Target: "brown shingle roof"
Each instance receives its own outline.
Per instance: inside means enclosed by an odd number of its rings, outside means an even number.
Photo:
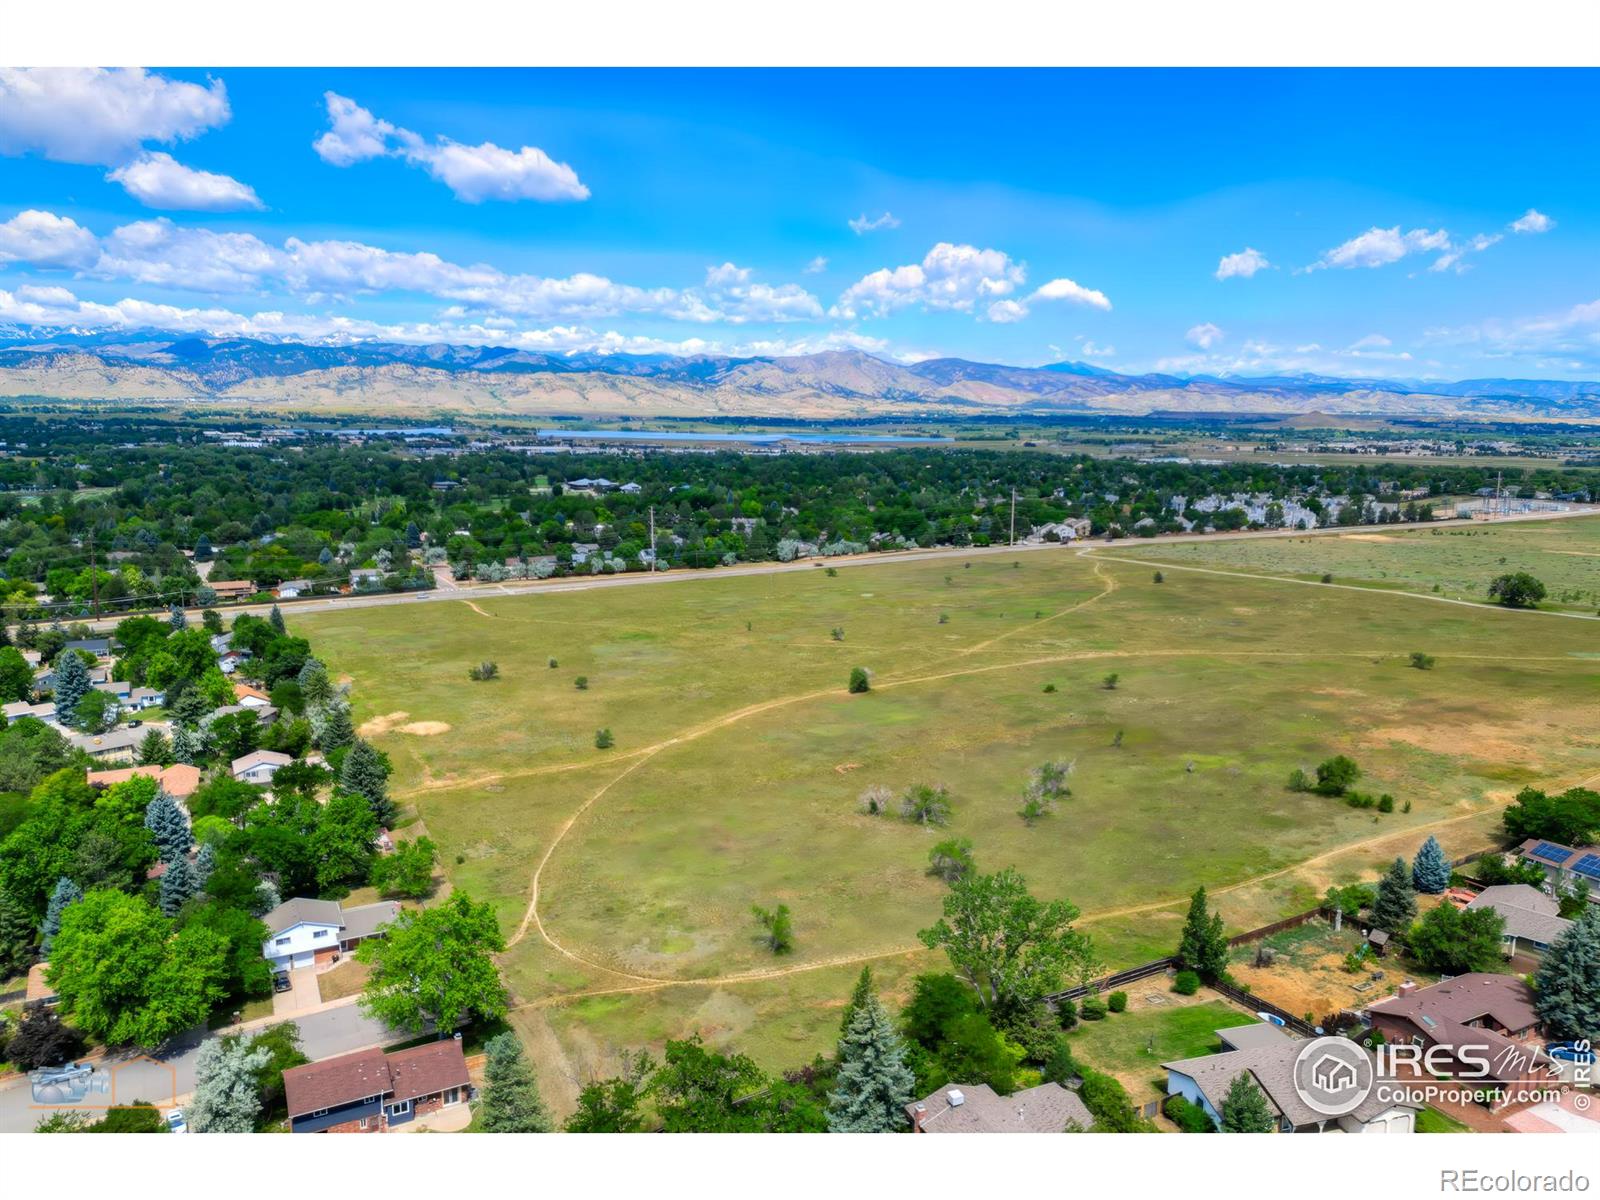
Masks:
[[[1515,1032],[1531,1028],[1539,1023],[1531,989],[1522,980],[1509,976],[1482,972],[1466,974],[1414,992],[1407,996],[1390,998],[1370,1005],[1369,1011],[1405,1018],[1426,1029],[1430,1020],[1436,1024],[1465,1024],[1487,1017],[1502,1027]]]
[[[360,1101],[368,1097],[386,1095],[391,1089],[391,1077],[387,1058],[381,1050],[369,1049],[290,1069],[283,1072],[288,1116],[294,1118]]]
[[[929,1133],[1063,1133],[1070,1121],[1087,1131],[1093,1125],[1093,1117],[1077,1094],[1052,1081],[1001,1098],[988,1084],[970,1085],[951,1084],[919,1102],[906,1106],[907,1114],[915,1125],[920,1107],[922,1131]],[[951,1102],[957,1093],[961,1098],[959,1105]]]
[[[451,1038],[391,1053],[387,1057],[393,1085],[393,1100],[398,1102],[469,1085],[469,1075],[461,1042]]]

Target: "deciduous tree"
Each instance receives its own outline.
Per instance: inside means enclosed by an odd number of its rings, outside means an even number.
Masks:
[[[475,903],[458,891],[440,906],[417,912],[404,912],[389,926],[385,938],[362,941],[356,957],[372,969],[361,1003],[367,1012],[391,1025],[420,1033],[432,1022],[447,1031],[469,1016],[490,1021],[504,1015],[508,1001],[493,956],[506,948],[490,903]]]

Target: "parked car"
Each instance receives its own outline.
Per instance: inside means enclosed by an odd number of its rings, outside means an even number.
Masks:
[[[138,728],[142,726],[143,722],[142,720],[135,719],[127,721],[127,728],[133,729],[134,728]]]
[[[183,1134],[189,1132],[183,1110],[174,1108],[167,1115],[167,1124],[170,1133]]]
[[[289,974],[286,972],[279,972],[274,974],[273,983],[273,988],[276,993],[282,993],[290,991],[292,986]]]

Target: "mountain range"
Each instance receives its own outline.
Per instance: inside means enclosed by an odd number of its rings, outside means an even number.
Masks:
[[[311,410],[408,413],[452,411],[483,415],[544,414],[847,418],[992,414],[1307,413],[1560,420],[1600,418],[1600,382],[1494,379],[1447,382],[1394,379],[1350,379],[1317,375],[1235,376],[1125,375],[1076,361],[1024,368],[945,357],[899,364],[852,349],[783,357],[551,354],[497,347],[369,342],[314,344],[256,339],[174,338],[154,332],[33,337],[28,330],[0,331],[0,397],[214,404],[228,401]]]

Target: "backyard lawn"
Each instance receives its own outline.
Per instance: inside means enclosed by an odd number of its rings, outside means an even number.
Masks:
[[[1081,1022],[1069,1037],[1074,1056],[1084,1064],[1116,1077],[1128,1090],[1136,1105],[1165,1096],[1165,1075],[1161,1063],[1200,1056],[1219,1050],[1218,1029],[1254,1023],[1258,1019],[1221,1000],[1202,1000],[1196,1003],[1172,993],[1154,991],[1131,997],[1128,1011],[1093,1022]],[[1150,997],[1163,1001],[1159,1005],[1148,1004]]]

